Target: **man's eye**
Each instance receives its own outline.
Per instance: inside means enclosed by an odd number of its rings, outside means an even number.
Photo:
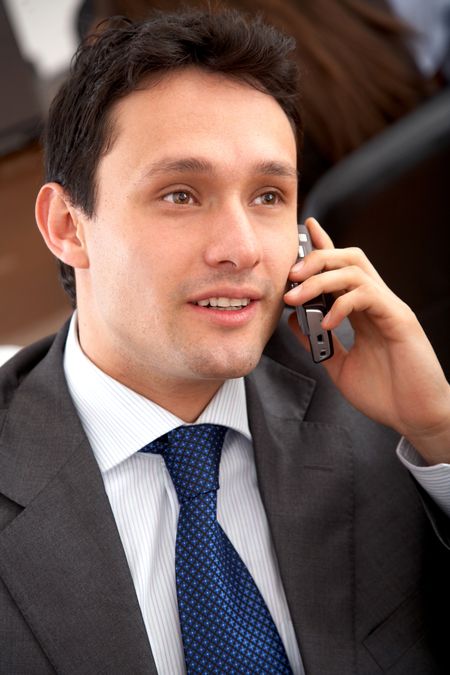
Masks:
[[[180,191],[176,191],[168,193],[169,194],[164,195],[163,199],[174,204],[180,205],[191,204],[195,202],[191,193],[181,190]]]
[[[259,195],[255,200],[256,205],[271,206],[278,204],[280,200],[280,196],[277,192],[273,191],[269,191]]]

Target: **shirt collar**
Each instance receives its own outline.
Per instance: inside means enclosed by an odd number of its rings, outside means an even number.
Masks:
[[[172,429],[185,423],[179,418],[160,406],[130,389],[100,370],[82,351],[77,334],[77,320],[75,312],[71,321],[66,343],[64,359],[64,370],[70,393],[102,473],[113,468],[149,443]],[[195,423],[210,423],[221,424],[242,434],[251,440],[247,412],[244,378],[225,380],[225,382],[198,418]]]

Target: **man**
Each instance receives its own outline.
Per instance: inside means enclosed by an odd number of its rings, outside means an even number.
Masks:
[[[78,308],[68,328],[20,353],[3,368],[1,383],[0,493],[1,673],[171,673],[180,672],[445,673],[444,637],[438,616],[448,588],[448,498],[438,490],[448,478],[448,467],[438,468],[437,482],[422,496],[394,452],[401,433],[400,453],[426,477],[449,458],[449,388],[431,348],[412,312],[390,292],[359,249],[337,250],[316,221],[308,222],[316,250],[301,264],[295,264],[297,252],[296,90],[291,41],[257,21],[248,23],[238,13],[157,15],[145,24],[112,26],[80,50],[71,75],[53,105],[47,127],[47,181],[37,198],[36,219],[47,245],[62,262],[65,284]],[[289,319],[293,331],[281,323],[262,356],[286,303],[295,306],[322,292],[334,292],[336,299],[323,327],[334,330],[348,316],[356,332],[353,346],[347,351],[336,337],[334,355],[323,368],[313,365],[294,317]],[[198,482],[210,461],[204,442],[181,443],[178,455],[169,454],[187,428],[187,434],[225,432],[220,464],[220,483],[184,500],[173,465],[188,460]],[[195,514],[211,497],[215,513],[199,535]],[[197,540],[189,549],[190,527]],[[286,293],[289,281],[301,284]]]

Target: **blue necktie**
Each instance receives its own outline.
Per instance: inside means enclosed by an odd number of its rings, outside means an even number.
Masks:
[[[216,517],[219,464],[226,427],[212,424],[201,424],[192,426],[180,426],[144,447],[142,451],[162,455],[175,487],[180,507],[176,543],[176,578],[179,613],[187,673],[266,673],[287,674],[292,672],[281,640],[268,610],[250,574],[218,522]]]

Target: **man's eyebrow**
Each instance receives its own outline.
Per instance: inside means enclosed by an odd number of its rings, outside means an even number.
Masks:
[[[207,173],[212,172],[213,168],[211,164],[208,161],[197,158],[192,158],[188,157],[186,158],[162,159],[151,164],[145,171],[144,177],[149,177],[164,173],[186,173],[190,172],[199,173]]]
[[[270,161],[270,160],[259,163],[255,166],[256,172],[265,175],[270,175],[275,176],[299,178],[299,171],[293,166],[288,163],[276,161]]]
[[[214,165],[207,160],[193,157],[186,158],[170,158],[159,160],[151,164],[145,171],[142,176],[144,180],[160,174],[171,173],[193,173],[214,174]],[[253,174],[260,174],[264,175],[286,177],[298,179],[299,173],[294,166],[286,162],[267,160],[256,163],[252,168]]]

